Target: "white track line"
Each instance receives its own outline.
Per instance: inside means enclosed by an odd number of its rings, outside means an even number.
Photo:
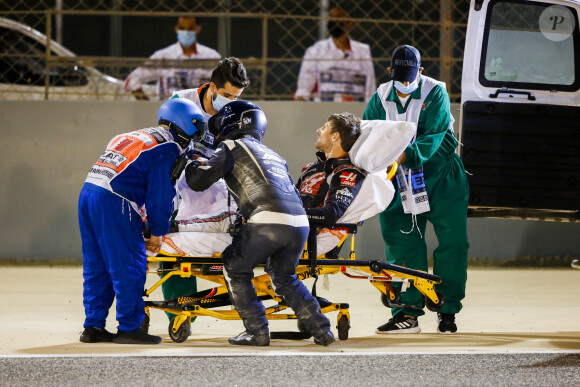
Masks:
[[[204,354],[194,353],[190,354],[182,353],[129,354],[33,354],[29,355],[19,354],[12,354],[0,355],[0,358],[97,358],[120,357],[186,357],[197,358],[220,357],[282,357],[286,356],[290,357],[347,356],[390,356],[413,355],[481,355],[522,354],[580,354],[580,350],[505,350],[503,351],[439,351],[395,352],[293,352],[275,352],[262,353],[258,352],[236,353],[208,353]]]

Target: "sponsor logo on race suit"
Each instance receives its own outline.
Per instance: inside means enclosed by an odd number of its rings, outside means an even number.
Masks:
[[[302,182],[300,186],[299,191],[306,194],[316,195],[325,179],[325,175],[322,171],[311,175],[305,178]]]

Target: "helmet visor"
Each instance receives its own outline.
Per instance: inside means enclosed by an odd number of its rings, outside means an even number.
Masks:
[[[192,122],[196,128],[197,129],[195,133],[191,135],[191,140],[195,142],[199,142],[200,141],[204,138],[207,128],[203,120],[198,120],[194,118],[193,120],[192,118]]]

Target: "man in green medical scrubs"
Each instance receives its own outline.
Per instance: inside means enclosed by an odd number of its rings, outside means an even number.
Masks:
[[[444,84],[422,74],[419,51],[415,47],[404,45],[393,50],[391,65],[387,70],[393,80],[380,85],[368,104],[363,116],[365,120],[382,119],[415,122],[418,126],[416,137],[400,157],[396,180],[397,192],[391,204],[380,216],[381,232],[386,245],[386,262],[424,271],[428,270],[425,230],[427,220],[432,224],[439,244],[433,254],[433,273],[442,278],[442,282],[434,288],[444,296],[444,304],[438,315],[438,332],[442,334],[456,334],[455,314],[461,311],[467,276],[467,253],[469,246],[466,229],[469,188],[463,164],[455,152],[458,143],[453,133],[449,98]],[[392,308],[392,318],[385,324],[377,328],[376,333],[420,333],[417,317],[423,315],[421,295],[415,288],[411,287],[401,294],[399,303],[407,306]]]

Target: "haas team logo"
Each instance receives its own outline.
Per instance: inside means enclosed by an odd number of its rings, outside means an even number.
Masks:
[[[351,172],[342,172],[340,176],[341,181],[341,185],[345,186],[354,187],[356,184],[356,174]]]

